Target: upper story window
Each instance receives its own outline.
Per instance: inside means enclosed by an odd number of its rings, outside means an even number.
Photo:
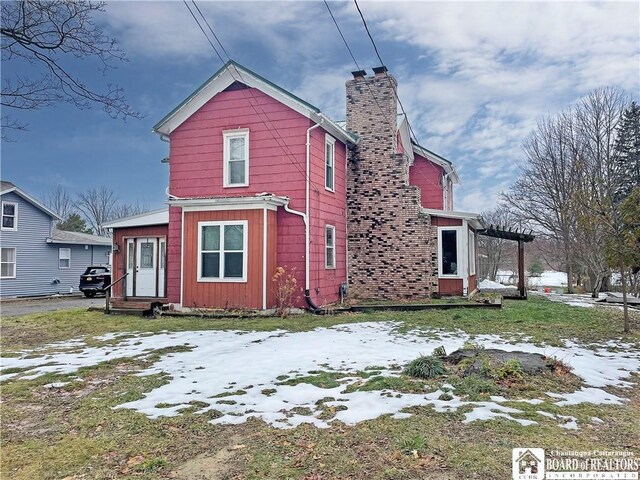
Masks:
[[[333,193],[335,190],[335,139],[326,133],[325,138],[325,188]]]
[[[71,249],[69,248],[59,248],[59,269],[69,269],[70,267],[71,253]]]
[[[249,131],[245,129],[243,130],[236,130],[223,132],[223,161],[224,159],[223,174],[224,178],[223,183],[223,187],[241,187],[249,185]]]
[[[16,248],[11,247],[11,248],[4,247],[0,249],[0,278],[6,279],[9,278],[16,278]]]
[[[198,261],[198,282],[246,282],[247,274],[248,237],[247,233],[248,221],[223,221],[221,222],[199,222]]]
[[[335,269],[335,227],[331,225],[326,225],[325,230],[325,269]]]
[[[17,230],[18,204],[14,202],[2,202],[2,222],[1,226],[2,230]]]

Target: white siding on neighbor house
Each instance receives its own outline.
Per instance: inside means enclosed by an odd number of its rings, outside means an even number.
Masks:
[[[11,279],[0,279],[0,296],[7,297],[69,293],[72,287],[74,292],[78,291],[80,276],[90,264],[107,264],[107,253],[111,250],[110,246],[58,244],[47,244],[46,239],[51,236],[52,218],[44,212],[14,193],[2,194],[2,201],[18,202],[18,220],[17,231],[0,230],[0,246],[5,247],[16,248],[16,277]],[[70,269],[58,269],[58,248],[71,248]]]

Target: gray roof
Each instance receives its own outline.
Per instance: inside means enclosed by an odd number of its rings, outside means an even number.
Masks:
[[[10,182],[6,181],[0,181],[0,191],[4,191],[13,188],[15,188],[15,185]]]
[[[48,243],[74,244],[95,245],[111,246],[112,241],[111,238],[76,232],[65,231],[54,228],[52,231],[52,236],[47,239]]]

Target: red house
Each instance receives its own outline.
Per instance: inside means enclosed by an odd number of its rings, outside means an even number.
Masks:
[[[482,227],[479,215],[453,211],[453,185],[460,182],[452,163],[411,141],[407,120],[397,115],[396,80],[382,67],[374,69],[375,75],[368,77],[362,70],[347,82],[347,123],[335,123],[315,107],[237,63],[230,61],[154,127],[154,131],[169,144],[168,209],[119,220],[105,225],[113,229],[113,279],[129,274],[114,290],[115,301],[154,300],[185,308],[224,308],[269,309],[276,303],[271,279],[279,265],[295,273],[301,290],[297,305],[315,307],[339,302],[342,297],[400,299],[425,297],[435,294],[463,295],[475,290],[475,229]]]

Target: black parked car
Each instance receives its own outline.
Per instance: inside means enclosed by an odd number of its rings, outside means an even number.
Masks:
[[[97,293],[103,293],[105,292],[104,288],[111,284],[111,273],[109,267],[101,266],[89,266],[86,270],[80,277],[79,289],[83,292],[86,297],[90,298],[94,297]]]

